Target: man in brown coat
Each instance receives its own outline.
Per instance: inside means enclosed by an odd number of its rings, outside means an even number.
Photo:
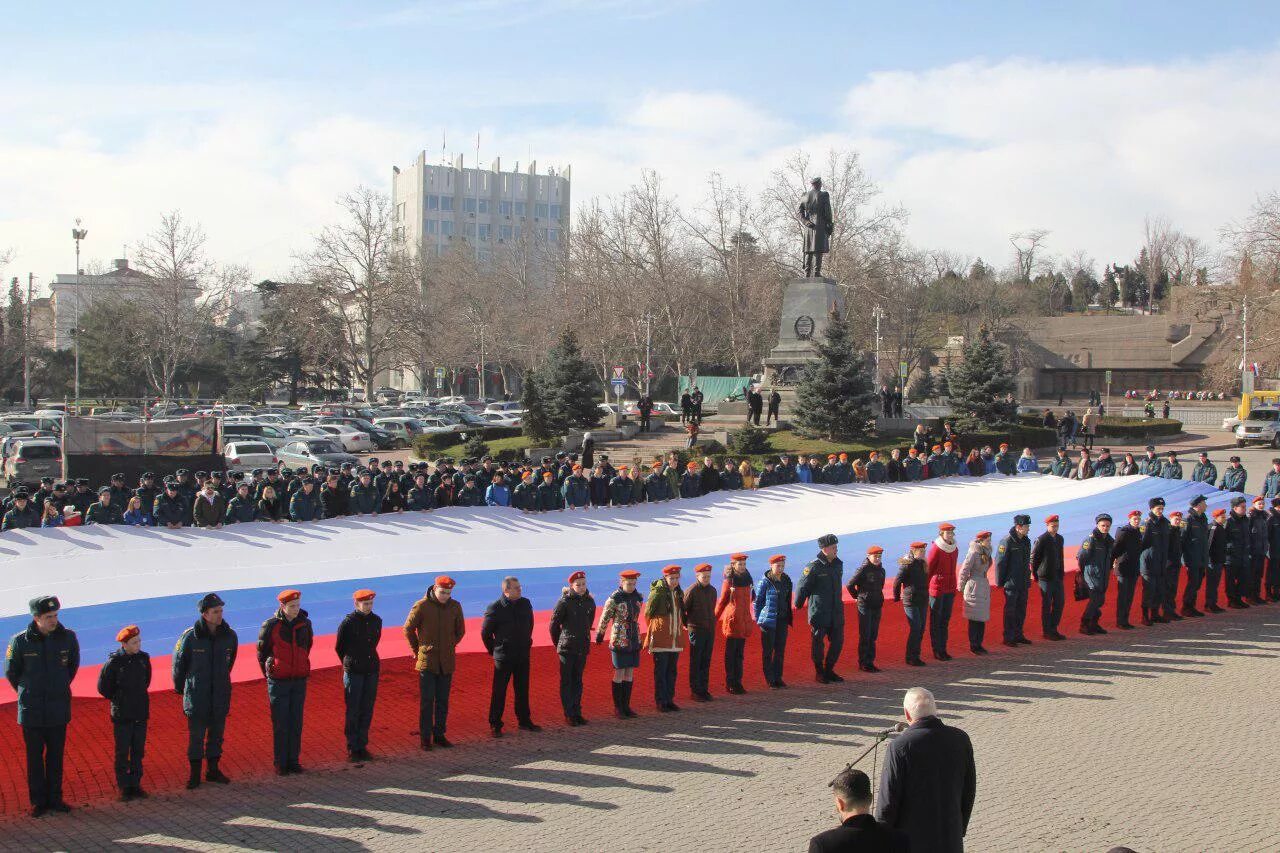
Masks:
[[[443,575],[437,577],[425,596],[413,605],[404,626],[404,632],[409,645],[416,658],[415,667],[419,675],[420,697],[419,729],[421,749],[430,750],[433,744],[442,747],[452,746],[445,736],[450,690],[456,663],[455,649],[465,634],[465,624],[461,605],[452,599],[453,579]]]
[[[222,527],[225,519],[227,506],[226,499],[217,491],[214,482],[210,479],[194,497],[192,510],[194,525],[199,528],[215,529]]]

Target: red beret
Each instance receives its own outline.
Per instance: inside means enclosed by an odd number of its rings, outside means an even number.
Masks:
[[[583,465],[576,463],[572,466],[572,470],[582,470]]]
[[[870,555],[877,554],[882,554],[884,550],[881,546],[877,545],[868,546],[866,554]]]
[[[687,470],[696,470],[698,467],[698,463],[695,461],[689,461],[686,466]]]
[[[1265,505],[1265,498],[1262,496],[1256,496],[1252,502],[1256,505]]]
[[[625,579],[636,580],[642,575],[638,570],[631,569],[620,572],[619,578]]]
[[[844,452],[840,452],[842,453],[839,453],[839,459],[842,460],[847,460],[848,458],[848,454]]]
[[[702,573],[711,573],[713,566],[709,563],[700,563],[694,567],[695,574]]]
[[[1226,509],[1222,508],[1217,509],[1213,510],[1212,515],[1216,518],[1220,518],[1224,517],[1228,514]]]
[[[944,441],[943,443],[943,447],[946,448],[951,448],[953,445],[951,441]]]
[[[550,471],[543,472],[543,478],[549,480],[554,478],[554,473]],[[494,476],[499,476],[498,474]]]
[[[1184,514],[1180,511],[1175,511],[1170,514],[1169,518],[1182,518]]]
[[[1143,513],[1139,510],[1134,509],[1128,513],[1128,517],[1132,518],[1133,517],[1141,517]]]
[[[772,565],[777,563],[784,562],[786,558],[785,555],[779,554],[775,554],[770,557],[768,562]]]
[[[988,539],[992,536],[990,531],[980,531],[975,538],[980,540],[981,539]]]
[[[373,600],[377,596],[375,592],[369,589],[359,589],[353,595],[353,599],[358,602],[360,601]]]
[[[681,566],[673,564],[664,567],[662,571],[663,575],[675,575],[681,573]]]
[[[998,446],[1001,450],[1005,450],[1009,449],[1009,445],[1006,443],[1002,443]]]
[[[278,601],[282,604],[286,604],[296,600],[300,599],[301,595],[300,591],[293,589],[287,589],[280,592],[277,597]]]
[[[140,634],[140,628],[136,625],[128,625],[123,628],[117,633],[116,638],[117,642],[124,643]]]
[[[931,447],[932,452],[940,452],[942,448],[941,445],[936,445],[936,444]]]
[[[1059,521],[1059,517],[1057,514],[1053,514],[1046,517],[1043,521],[1047,524]]]
[[[837,459],[837,458],[836,454],[828,454],[827,459],[830,460],[828,461]]]
[[[948,522],[944,522],[939,525],[938,529],[940,532],[951,531],[955,531],[955,525]]]
[[[919,549],[927,547],[925,542],[920,541],[916,541],[911,543],[909,547],[912,549]]]
[[[446,589],[452,589],[455,585],[455,581],[450,577],[446,575],[442,575],[435,578],[434,585]]]
[[[918,455],[919,451],[916,447],[911,447],[908,451],[908,455],[913,456]]]
[[[659,470],[663,467],[663,463],[659,461],[655,461],[651,466],[652,470]]]
[[[586,579],[586,575],[585,571],[579,570],[569,574],[567,582],[571,584],[580,579]]]
[[[729,559],[732,561],[745,561],[748,559],[748,555],[740,552],[731,555]]]

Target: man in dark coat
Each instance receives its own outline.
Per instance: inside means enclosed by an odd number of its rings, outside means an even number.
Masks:
[[[906,834],[879,821],[871,814],[872,798],[870,779],[862,771],[849,767],[840,773],[829,785],[833,790],[836,810],[842,825],[814,836],[809,843],[809,853],[848,853],[853,850],[859,853],[904,853],[910,849]]]
[[[1130,615],[1136,590],[1140,558],[1142,547],[1141,514],[1140,510],[1133,510],[1128,515],[1126,525],[1117,530],[1112,558],[1117,587],[1116,625],[1122,629],[1132,629]]]
[[[1246,583],[1251,559],[1251,549],[1250,520],[1247,514],[1247,498],[1243,495],[1236,495],[1231,500],[1231,510],[1224,523],[1225,554],[1224,569],[1228,607],[1232,609],[1242,609],[1250,606],[1243,601],[1247,593]]]
[[[223,619],[224,601],[215,593],[208,593],[199,602],[200,618],[179,637],[172,659],[172,680],[175,692],[183,696],[183,710],[188,719],[190,774],[186,788],[193,789],[199,786],[201,765],[206,757],[208,763],[205,780],[225,785],[230,781],[219,769],[226,718],[230,710],[231,688],[231,673],[238,650],[238,635]]]
[[[1020,514],[1014,517],[1014,524],[1009,533],[998,545],[996,561],[996,573],[997,585],[1003,589],[1005,597],[1003,621],[1003,644],[1010,647],[1029,642],[1024,634],[1028,591],[1030,581],[1031,545],[1028,535],[1030,524],[1030,515]]]
[[[796,593],[795,606],[798,611],[807,605],[811,639],[811,656],[817,680],[822,683],[843,682],[843,678],[833,671],[842,649],[844,628],[843,585],[843,564],[838,555],[838,538],[833,534],[826,534],[818,539],[819,554],[804,569]]]
[[[781,400],[781,395],[776,389],[772,389],[767,401],[767,412],[765,422],[766,427],[771,423],[776,426],[779,420],[779,412]]]
[[[748,390],[746,397],[748,408],[747,423],[756,426],[760,426],[760,419],[763,409],[764,403],[762,393],[757,389],[753,387]]]
[[[376,592],[368,589],[359,589],[353,595],[354,609],[344,617],[337,630],[335,641],[335,651],[342,664],[345,711],[345,734],[349,761],[370,760],[371,756],[367,748],[380,674],[380,657],[378,651],[383,626],[381,617],[372,610]]]
[[[1161,496],[1149,500],[1149,513],[1141,528],[1142,535],[1139,568],[1143,581],[1142,604],[1142,624],[1148,626],[1169,621],[1159,614],[1164,592],[1164,576],[1168,559],[1169,537],[1169,521],[1164,516],[1165,501]]]
[[[1207,499],[1202,494],[1192,498],[1183,529],[1181,544],[1182,560],[1187,570],[1187,579],[1182,598],[1180,614],[1186,617],[1199,617],[1205,615],[1195,606],[1198,593],[1207,571],[1209,559],[1209,546],[1210,522],[1205,512]]]
[[[1058,630],[1064,608],[1064,539],[1059,533],[1059,516],[1055,514],[1045,518],[1046,529],[1037,539],[1032,547],[1031,566],[1041,592],[1041,612],[1042,634],[1046,640],[1061,640],[1066,638]]]
[[[71,715],[71,685],[80,664],[80,650],[76,634],[59,623],[60,602],[55,596],[47,595],[30,600],[31,624],[13,636],[8,644],[6,658],[6,678],[17,695],[17,720],[22,729],[26,750],[30,813],[35,818],[48,811],[69,812],[71,808],[62,797],[63,759],[67,729]]]
[[[1082,634],[1092,635],[1108,633],[1099,623],[1111,569],[1114,540],[1109,533],[1113,520],[1109,514],[1101,513],[1095,517],[1095,528],[1077,550],[1077,563],[1079,571],[1088,592],[1088,602],[1081,616],[1080,630]]]
[[[582,711],[583,676],[589,650],[596,610],[595,600],[587,590],[586,572],[578,570],[568,576],[568,585],[553,610],[550,625],[550,634],[558,654],[560,665],[560,691],[562,706],[566,720],[572,727],[586,724]],[[618,683],[614,682],[614,701],[618,716],[625,717],[618,690]]]
[[[97,688],[99,695],[109,700],[115,751],[115,772],[121,801],[147,796],[140,786],[149,714],[149,688],[152,672],[150,658],[141,648],[140,629],[135,625],[128,625],[115,635],[121,647],[111,653],[100,671]]]
[[[879,788],[877,817],[891,827],[905,832],[910,842],[910,849],[935,853],[961,853],[976,794],[976,770],[970,737],[958,728],[946,725],[940,720],[933,695],[925,688],[915,687],[908,690],[904,698],[904,709],[909,728],[890,743],[886,752]]]
[[[530,653],[534,620],[531,602],[523,596],[520,582],[515,576],[508,576],[502,581],[502,596],[486,608],[481,627],[481,640],[493,659],[494,667],[489,715],[489,723],[494,737],[501,737],[508,684],[514,682],[514,705],[519,728],[532,731],[541,729],[532,722],[529,704]]]

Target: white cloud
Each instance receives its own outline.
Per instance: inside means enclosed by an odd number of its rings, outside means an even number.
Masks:
[[[685,204],[695,202],[711,169],[755,189],[796,148],[857,147],[888,200],[908,207],[910,236],[918,245],[948,248],[1003,263],[1008,255],[1007,234],[1031,227],[1049,228],[1051,249],[1062,254],[1082,247],[1101,261],[1128,258],[1136,251],[1145,214],[1163,214],[1187,232],[1211,240],[1220,224],[1245,212],[1256,194],[1280,186],[1280,103],[1273,80],[1280,79],[1280,51],[1156,65],[975,61],[917,72],[885,71],[849,84],[843,106],[822,125],[802,125],[780,106],[717,90],[647,91],[586,104],[575,121],[503,123],[505,113],[486,116],[494,126],[482,128],[482,160],[573,166],[575,202],[623,190],[646,168],[657,169]],[[453,115],[474,101],[436,99],[407,111],[401,105],[335,108],[322,93],[264,84],[251,87],[173,84],[121,88],[87,84],[75,92],[35,85],[3,87],[0,110],[24,118],[0,128],[0,246],[19,250],[5,276],[34,271],[43,279],[71,269],[70,223],[80,215],[91,230],[85,257],[107,260],[154,225],[160,213],[175,207],[204,224],[218,258],[250,264],[260,276],[282,276],[310,233],[333,216],[333,200],[359,182],[389,189],[391,164],[404,164],[422,147],[434,158],[441,132],[428,117]],[[449,128],[449,138],[471,163],[474,128]]]

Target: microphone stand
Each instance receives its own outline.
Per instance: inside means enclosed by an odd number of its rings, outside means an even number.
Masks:
[[[853,768],[869,755],[873,755],[873,772],[871,776],[872,785],[876,784],[878,760],[878,748],[884,741],[901,733],[905,729],[905,724],[901,724],[897,727],[878,733],[873,742],[861,755],[846,765],[846,770]]]

